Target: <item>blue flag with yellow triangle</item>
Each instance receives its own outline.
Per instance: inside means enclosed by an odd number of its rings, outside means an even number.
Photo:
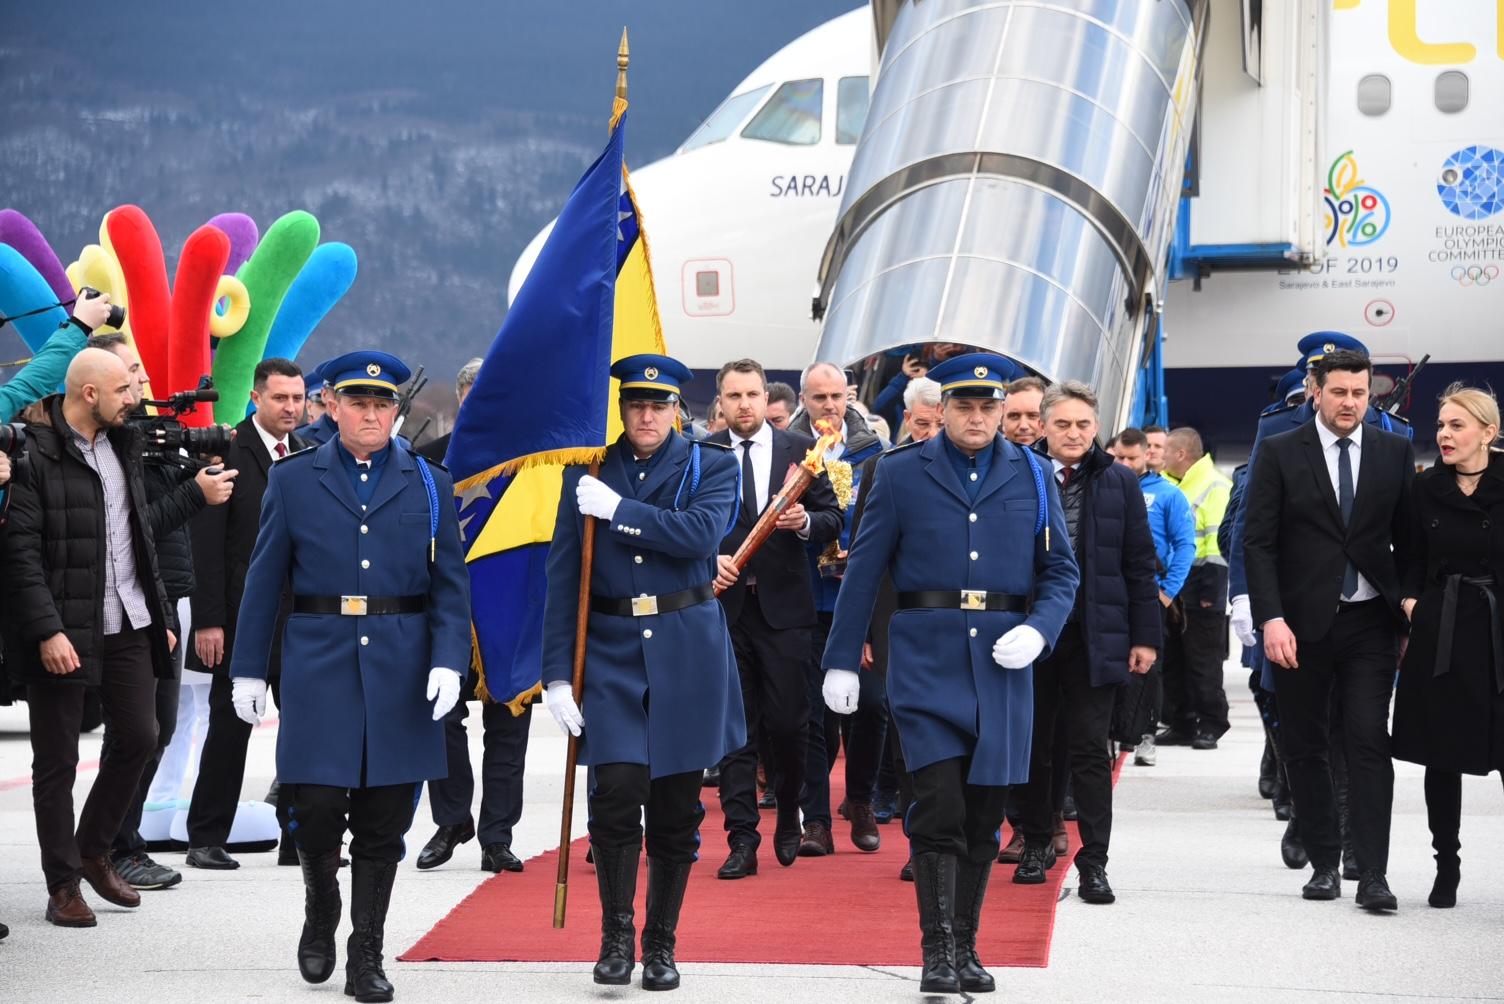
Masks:
[[[625,99],[616,99],[607,147],[575,186],[516,297],[459,412],[445,460],[453,476],[472,595],[473,655],[481,698],[507,703],[517,715],[539,693],[545,562],[554,527],[564,465],[595,461],[621,432],[609,370],[612,360],[641,352],[665,353],[645,234],[624,163]]]

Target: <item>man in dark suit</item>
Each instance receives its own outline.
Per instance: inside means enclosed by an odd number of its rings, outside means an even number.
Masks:
[[[710,441],[731,447],[741,467],[741,494],[735,526],[721,543],[717,580],[739,670],[747,728],[747,743],[723,760],[719,789],[731,853],[717,876],[727,880],[756,874],[759,837],[756,781],[758,733],[766,734],[771,780],[776,786],[778,817],[774,835],[775,855],[784,867],[794,863],[801,839],[799,797],[805,774],[807,724],[810,712],[805,666],[816,616],[805,544],[833,541],[840,532],[844,518],[833,490],[824,476],[811,483],[801,499],[778,516],[777,528],[738,576],[731,559],[782,484],[791,465],[801,462],[815,441],[803,435],[777,429],[767,422],[766,378],[760,363],[746,358],[725,364],[717,375],[718,392],[728,428],[710,437]]]
[[[1399,569],[1408,545],[1410,487],[1415,456],[1407,438],[1364,424],[1373,369],[1368,356],[1336,350],[1314,364],[1314,419],[1294,431],[1271,437],[1262,444],[1248,485],[1244,553],[1254,623],[1262,628],[1265,654],[1274,666],[1274,682],[1281,715],[1281,741],[1303,841],[1316,873],[1302,892],[1308,900],[1339,897],[1341,841],[1329,761],[1329,713],[1334,687],[1343,709],[1353,839],[1360,870],[1357,905],[1375,911],[1396,909],[1396,900],[1385,881],[1394,777],[1386,727],[1401,625]]]
[[[481,869],[492,873],[523,871],[523,863],[510,849],[514,828],[522,813],[527,739],[530,726],[533,694],[529,693],[508,705],[491,700],[483,701],[481,712],[484,741],[481,775],[482,796],[478,830],[482,850]],[[477,836],[477,825],[471,812],[475,785],[466,726],[470,700],[476,700],[478,676],[472,667],[462,687],[462,699],[445,717],[444,727],[449,776],[428,782],[430,806],[436,830],[417,858],[418,870],[434,869],[450,860],[457,846]],[[458,371],[454,390],[461,407],[476,381],[483,359],[473,358]],[[443,464],[451,436],[448,432],[415,449],[419,456]]]
[[[304,411],[304,383],[301,369],[289,359],[267,358],[255,367],[251,397],[257,411],[236,426],[236,434],[224,463],[239,471],[237,490],[227,504],[207,509],[194,519],[191,529],[196,578],[191,604],[194,637],[189,666],[213,674],[210,695],[210,718],[187,820],[188,842],[187,865],[223,871],[240,866],[225,850],[243,785],[247,745],[251,730],[234,712],[228,673],[234,642],[235,624],[257,535],[262,501],[272,461],[312,445],[292,434]],[[272,642],[272,681],[279,679],[280,627]]]

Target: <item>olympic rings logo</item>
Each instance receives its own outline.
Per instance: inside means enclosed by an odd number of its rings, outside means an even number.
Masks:
[[[1500,276],[1500,268],[1496,265],[1483,266],[1477,265],[1460,266],[1451,267],[1450,277],[1462,287],[1476,286],[1485,287]]]

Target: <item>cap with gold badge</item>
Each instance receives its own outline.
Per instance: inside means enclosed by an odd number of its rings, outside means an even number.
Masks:
[[[1022,375],[1022,371],[1010,359],[994,353],[976,352],[952,357],[931,368],[926,376],[940,384],[942,395],[947,396],[1002,399],[1006,392],[1006,384]]]
[[[1338,351],[1351,351],[1369,355],[1369,349],[1355,337],[1336,331],[1318,331],[1307,335],[1298,342],[1297,348],[1302,354],[1301,368],[1307,368],[1330,353]]]
[[[611,367],[610,375],[619,381],[620,397],[624,400],[640,400],[675,403],[680,399],[681,385],[692,378],[693,372],[678,360],[660,354],[637,354],[620,359]]]
[[[411,375],[408,366],[391,354],[375,350],[361,350],[344,354],[329,360],[319,367],[327,386],[336,393],[351,396],[381,397],[395,400],[400,396],[399,388]]]

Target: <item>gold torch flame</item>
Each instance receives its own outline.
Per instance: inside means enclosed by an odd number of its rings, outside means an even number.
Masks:
[[[826,453],[842,440],[842,431],[836,428],[830,419],[820,419],[814,423],[815,430],[820,434],[813,446],[807,453],[801,465],[804,469],[817,476],[825,470],[824,458]]]

